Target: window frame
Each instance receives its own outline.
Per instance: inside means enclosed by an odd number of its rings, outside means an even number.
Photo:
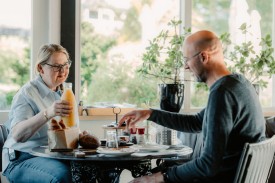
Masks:
[[[33,78],[34,74],[33,72],[36,60],[36,56],[39,48],[42,44],[50,42],[60,44],[63,40],[68,38],[60,36],[67,30],[61,31],[62,27],[62,18],[66,17],[61,15],[62,11],[61,9],[67,6],[68,2],[65,0],[58,0],[40,1],[32,0],[32,17],[31,60],[31,78]],[[80,78],[80,74],[81,46],[80,40],[81,6],[81,0],[73,0],[72,3],[75,3],[75,10],[74,14],[75,20],[74,50],[74,67],[75,69],[72,73],[71,77],[73,77],[72,81],[75,88],[74,90],[77,101],[79,101]],[[180,0],[180,5],[179,9],[180,19],[185,23],[181,26],[187,27],[191,27],[192,23],[192,0],[188,0],[182,1]],[[190,99],[191,91],[191,86],[190,82],[185,82],[185,95],[184,106],[181,112],[190,113],[195,113],[202,109],[191,108],[191,103]],[[263,108],[265,116],[270,116],[275,115],[275,75],[272,78],[272,107],[267,108]],[[272,33],[273,47],[275,47],[275,0],[273,0],[273,10]],[[7,119],[8,113],[10,111],[0,111],[1,116]],[[186,72],[184,74],[186,80],[190,80],[190,73]],[[74,16],[72,14],[71,18]]]

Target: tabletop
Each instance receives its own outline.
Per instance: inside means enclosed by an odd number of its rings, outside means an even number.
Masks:
[[[33,148],[30,153],[31,155],[49,158],[60,159],[72,160],[83,161],[131,161],[148,159],[169,158],[185,158],[187,157],[193,152],[191,147],[185,146],[181,146],[181,147],[177,149],[172,147],[166,150],[159,151],[155,152],[150,151],[146,152],[138,152],[125,156],[110,156],[103,154],[98,153],[97,154],[96,149],[75,149],[74,151],[64,152],[51,152],[48,147],[49,146],[42,146]],[[76,152],[84,152],[85,156],[75,157]]]
[[[144,175],[149,174],[151,169],[151,159],[158,159],[169,158],[174,160],[183,159],[188,159],[192,152],[192,148],[185,146],[168,148],[167,150],[162,150],[155,152],[150,151],[146,152],[138,151],[128,155],[119,156],[115,156],[98,153],[96,152],[100,152],[94,149],[76,149],[71,152],[50,152],[47,146],[43,146],[39,147],[33,148],[30,154],[41,157],[58,159],[63,160],[69,160],[71,164],[73,182],[96,182],[100,182],[109,183],[107,182],[118,183],[119,181],[119,177],[121,173],[125,168],[131,171],[133,177],[138,177]]]

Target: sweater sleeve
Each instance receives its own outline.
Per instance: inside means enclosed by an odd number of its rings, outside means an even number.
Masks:
[[[174,113],[166,111],[154,109],[150,109],[152,110],[152,113],[148,120],[152,121],[160,125],[179,131],[192,133],[196,133],[201,131],[202,129],[202,123],[205,109],[200,112],[194,115],[188,115],[176,113]]]

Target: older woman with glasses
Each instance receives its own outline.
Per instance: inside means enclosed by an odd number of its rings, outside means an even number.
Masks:
[[[48,144],[48,138],[47,133],[48,127],[47,123],[52,117],[59,116],[68,116],[72,109],[68,102],[60,100],[62,92],[62,83],[65,82],[68,76],[71,63],[67,50],[61,46],[56,44],[49,44],[41,47],[38,56],[36,67],[37,77],[23,86],[13,98],[9,119],[5,124],[9,130],[9,134],[7,140],[4,145],[3,154],[3,172],[10,182],[37,182],[41,183],[58,182],[71,182],[71,175],[69,163],[61,161],[39,157],[35,157],[29,154],[32,148]]]

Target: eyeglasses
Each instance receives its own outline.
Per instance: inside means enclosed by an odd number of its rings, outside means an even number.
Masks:
[[[62,65],[53,65],[46,63],[44,64],[50,66],[53,70],[55,72],[59,72],[63,70],[68,70],[70,67],[72,62],[70,59],[69,61]]]
[[[201,51],[199,51],[199,52],[188,58],[189,57],[184,57],[183,60],[185,65],[187,65],[187,62],[193,58],[201,54]]]

